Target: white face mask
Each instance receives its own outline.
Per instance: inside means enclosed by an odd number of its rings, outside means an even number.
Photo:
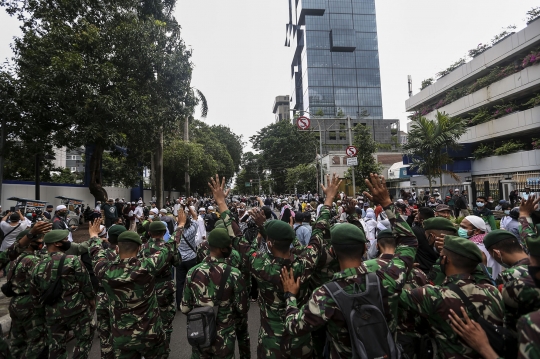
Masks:
[[[149,219],[153,219],[154,217],[154,215],[149,215]]]

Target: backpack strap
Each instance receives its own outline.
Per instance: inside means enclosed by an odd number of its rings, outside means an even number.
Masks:
[[[231,266],[227,264],[224,272],[221,278],[220,285],[216,298],[216,301],[220,303],[222,299],[225,286],[227,279],[229,276],[231,272]]]
[[[459,286],[454,283],[449,283],[447,286],[458,295],[465,305],[466,307],[473,316],[473,319],[478,322],[478,319],[480,316],[475,306],[460,288]]]
[[[16,226],[10,231],[6,234],[4,234],[4,238],[9,236],[12,232],[21,226],[21,223],[20,223]]]
[[[197,252],[189,242],[189,240],[187,240],[187,239],[184,235],[183,233],[182,236],[182,237],[193,252],[195,252],[196,255]]]
[[[63,268],[65,259],[66,259],[66,255],[64,254],[61,259],[59,265],[58,269],[57,270],[57,276],[56,281],[58,281],[60,280]]]
[[[22,253],[19,257],[12,271],[9,272],[11,272],[11,276],[6,280],[10,282],[11,282],[12,278],[15,273],[15,271],[17,267],[21,261],[26,255],[26,253]]]

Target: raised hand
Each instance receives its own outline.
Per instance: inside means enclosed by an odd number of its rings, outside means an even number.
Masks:
[[[483,329],[477,322],[471,321],[463,307],[460,307],[463,316],[462,320],[451,308],[450,310],[451,314],[448,316],[451,322],[450,324],[455,333],[459,335],[468,345],[482,355],[483,358],[490,359],[499,357],[490,345],[486,332]]]
[[[225,211],[227,208],[225,198],[229,195],[230,189],[225,190],[225,177],[223,177],[221,182],[219,181],[219,177],[216,173],[215,179],[211,177],[208,185],[212,191],[214,200],[215,200],[220,212]]]
[[[52,223],[46,222],[38,222],[31,228],[30,232],[31,234],[40,236],[39,235],[49,232],[52,228]]]
[[[531,194],[526,201],[522,201],[519,208],[520,213],[520,217],[521,216],[525,217],[530,216],[531,213],[534,212],[537,207],[538,203],[540,202],[540,198],[536,199],[536,196],[532,195]]]
[[[100,229],[100,224],[101,224],[99,219],[97,219],[89,225],[89,234],[90,238],[99,237]]]
[[[364,180],[370,192],[364,192],[364,195],[371,201],[377,204],[380,204],[384,208],[385,208],[392,204],[388,190],[386,186],[386,182],[384,176],[380,176],[376,174],[371,173],[369,178]]]
[[[284,292],[289,292],[296,296],[298,294],[300,286],[300,280],[299,276],[295,281],[292,267],[289,272],[286,267],[282,267],[281,279],[282,283]]]
[[[335,198],[339,190],[339,186],[341,185],[342,181],[337,177],[336,173],[333,173],[331,181],[329,173],[327,176],[327,181],[328,185],[326,188],[321,182],[321,187],[326,196],[324,204],[328,206],[332,206],[334,198]]]

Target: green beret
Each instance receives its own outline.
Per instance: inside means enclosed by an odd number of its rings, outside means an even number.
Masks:
[[[380,231],[377,235],[377,239],[382,238],[394,238],[394,234],[393,234],[392,230],[391,230],[388,229]]]
[[[232,243],[232,241],[228,233],[225,229],[218,228],[211,231],[208,236],[208,242],[210,246],[217,248],[229,248]]]
[[[483,260],[482,253],[478,246],[473,242],[467,239],[461,237],[445,235],[444,245],[443,249],[448,250],[463,257],[476,261],[479,263]]]
[[[271,220],[265,223],[265,228],[267,236],[273,240],[294,240],[295,236],[295,232],[289,224],[280,220]]]
[[[51,230],[51,231],[44,235],[44,243],[49,244],[49,243],[53,243],[61,241],[65,239],[69,236],[69,230]]]
[[[457,233],[456,225],[455,227],[453,223],[453,222],[443,217],[433,217],[423,221],[423,228],[426,230],[437,230],[452,231],[453,233]]]
[[[148,230],[150,232],[155,232],[166,231],[167,229],[165,223],[164,223],[161,221],[152,221],[154,222],[150,223]]]
[[[108,234],[109,238],[113,237],[115,239],[122,233],[126,231],[126,229],[124,226],[120,225],[114,225],[109,229]]]
[[[530,255],[537,257],[540,257],[540,231],[540,224],[536,226],[538,235],[529,237],[526,238],[526,245],[529,251]]]
[[[125,231],[119,235],[118,238],[118,242],[134,242],[140,245],[142,245],[142,242],[140,237],[137,233],[129,231]]]
[[[23,231],[18,234],[16,238],[16,241],[20,240],[22,238],[30,232],[30,229],[27,229]]]
[[[517,241],[516,237],[510,232],[505,230],[498,229],[490,232],[484,237],[483,242],[484,245],[486,249],[488,249],[495,244],[506,239],[514,239]]]
[[[356,226],[352,224],[348,223],[342,223],[332,227],[331,232],[332,245],[347,245],[366,244],[366,238],[364,232]]]

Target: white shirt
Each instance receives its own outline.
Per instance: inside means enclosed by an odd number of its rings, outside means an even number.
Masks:
[[[319,218],[320,210],[323,206],[325,204],[319,204],[317,207],[316,213],[316,217]]]
[[[139,206],[137,206],[134,211],[135,221],[137,223],[141,221],[137,218],[139,217],[143,217],[144,216],[143,207]]]
[[[178,211],[181,207],[181,205],[177,203],[174,205],[173,212],[174,216],[178,216]]]
[[[204,220],[202,216],[200,214],[197,219],[198,227],[197,235],[196,240],[196,244],[198,245],[204,240],[206,236],[206,232]]]

